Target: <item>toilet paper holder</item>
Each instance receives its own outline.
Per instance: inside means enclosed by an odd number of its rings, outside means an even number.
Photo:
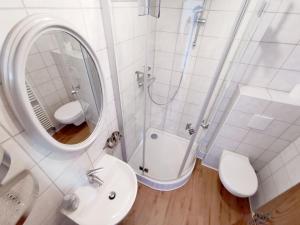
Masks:
[[[120,132],[118,131],[114,131],[111,135],[106,141],[105,146],[102,148],[104,149],[108,148],[111,149],[115,147],[119,142],[122,136]]]

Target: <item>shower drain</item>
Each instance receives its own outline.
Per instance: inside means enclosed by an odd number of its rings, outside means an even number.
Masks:
[[[150,137],[153,139],[157,139],[158,137],[159,136],[155,133],[152,133]]]

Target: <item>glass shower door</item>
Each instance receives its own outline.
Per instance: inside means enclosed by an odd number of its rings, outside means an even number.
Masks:
[[[186,1],[175,9],[168,5],[173,3],[162,1],[163,7],[159,18],[148,17],[148,27],[153,27],[152,33],[148,34],[147,43],[147,66],[145,70],[144,96],[145,100],[144,137],[142,145],[135,152],[129,162],[131,164],[141,163],[138,167],[142,174],[152,179],[164,182],[176,180],[189,143],[190,136],[193,134],[193,126],[196,122],[198,117],[197,113],[189,112],[201,108],[201,100],[199,96],[204,97],[204,93],[199,92],[196,86],[191,85],[192,76],[198,48],[197,38],[201,25],[204,20],[201,20],[203,3],[202,1]],[[192,171],[195,160],[195,154],[190,155],[184,174]],[[193,151],[195,152],[196,148],[194,146]]]
[[[113,83],[117,89],[116,99],[120,98],[121,112],[119,116],[120,127],[124,129],[124,136],[126,159],[139,176],[157,183],[169,183],[182,181],[191,174],[195,164],[197,140],[195,134],[199,119],[200,112],[207,109],[203,105],[209,94],[210,86],[213,82],[223,56],[227,41],[230,39],[232,30],[235,25],[235,20],[244,12],[237,9],[233,12],[224,13],[231,16],[227,25],[220,30],[215,25],[216,19],[219,24],[223,25],[223,14],[210,7],[210,1],[194,0],[177,1],[161,0],[159,13],[139,13],[138,4],[114,2],[112,6],[115,32],[113,43],[116,54],[116,71],[117,81]],[[112,40],[108,36],[107,40]],[[138,2],[147,2],[142,0]],[[241,0],[241,4],[245,1]]]

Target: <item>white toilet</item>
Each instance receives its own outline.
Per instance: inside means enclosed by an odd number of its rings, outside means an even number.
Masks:
[[[78,100],[76,100],[63,105],[57,109],[54,115],[55,119],[61,123],[64,124],[73,124],[77,126],[81,125],[84,121],[85,123],[85,112],[87,111],[87,107],[89,106],[84,106],[84,110],[82,107],[82,106]]]
[[[224,150],[221,157],[219,165],[219,176],[222,183],[227,190],[232,194],[238,197],[244,198],[249,197],[255,194],[258,188],[258,180],[254,169],[250,163],[249,158],[245,156],[226,150]]]

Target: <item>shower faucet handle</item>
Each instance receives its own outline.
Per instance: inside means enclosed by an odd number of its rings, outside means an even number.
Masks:
[[[77,90],[72,90],[71,93],[73,95],[75,95],[79,93],[79,91]]]
[[[192,128],[192,123],[187,123],[186,126],[186,130],[188,131],[189,135],[193,135],[195,132],[194,128]]]
[[[72,89],[78,90],[79,88],[80,90],[80,84],[76,85],[72,85]]]
[[[136,78],[138,86],[138,87],[142,87],[144,84],[144,77],[145,73],[141,71],[136,71],[135,74],[136,74]]]
[[[191,123],[187,123],[186,126],[185,130],[188,130],[192,128],[192,124]]]
[[[197,23],[204,24],[206,23],[206,19],[198,18],[196,21]]]
[[[72,87],[71,94],[74,95],[78,94],[80,89],[80,84],[76,85],[77,86],[72,85]]]

